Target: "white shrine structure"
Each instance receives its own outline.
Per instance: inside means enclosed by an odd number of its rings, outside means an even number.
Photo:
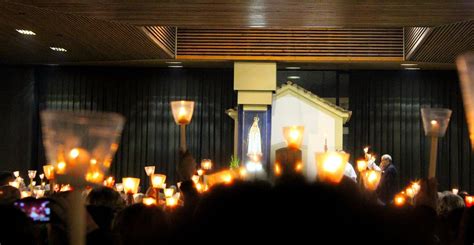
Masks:
[[[283,136],[283,126],[300,125],[304,126],[303,142],[301,148],[303,156],[303,172],[308,180],[313,181],[316,179],[316,169],[315,156],[316,152],[325,152],[325,145],[329,151],[339,150],[343,150],[343,126],[350,118],[351,112],[327,101],[291,82],[288,82],[277,89],[273,98],[272,109],[272,115],[270,161],[273,165],[275,158],[275,151],[280,148],[287,146]]]

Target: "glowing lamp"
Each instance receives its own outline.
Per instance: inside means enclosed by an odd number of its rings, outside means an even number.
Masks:
[[[344,175],[345,167],[350,155],[346,153],[340,152],[325,152],[323,153],[316,153],[316,160],[317,174],[320,181],[332,183],[336,184],[340,182]]]
[[[456,195],[458,194],[459,190],[457,188],[453,188],[452,191],[453,194]]]
[[[138,193],[139,186],[140,180],[139,178],[125,177],[127,178],[122,178],[122,182],[124,191],[126,194],[134,194]]]
[[[177,199],[173,197],[169,197],[171,198],[166,198],[166,206],[171,207],[175,207],[178,203],[178,199]]]
[[[397,206],[401,207],[401,206],[405,205],[406,201],[406,199],[404,195],[399,193],[400,194],[395,195],[394,200],[394,204]]]
[[[199,183],[200,177],[197,175],[193,175],[191,178],[192,180],[195,184]]]
[[[123,183],[116,183],[115,186],[116,191],[119,192],[123,192],[124,190]]]
[[[436,174],[436,163],[438,142],[438,138],[444,136],[446,132],[450,119],[452,112],[451,110],[442,108],[422,108],[421,111],[422,118],[425,135],[431,138],[430,161],[428,178],[433,178]]]
[[[211,175],[208,175],[207,178],[208,185],[211,187],[218,184],[227,184],[232,183],[233,179],[237,176],[234,175],[240,174],[237,171],[225,170],[218,172]]]
[[[150,176],[154,174],[155,170],[155,166],[145,166],[144,168],[147,176]]]
[[[151,197],[146,197],[142,199],[142,203],[147,206],[153,206],[157,204],[157,203],[156,199],[155,199]]]
[[[14,171],[13,173],[15,178],[18,178],[19,176],[19,171]]]
[[[417,182],[413,182],[411,183],[411,187],[413,190],[415,195],[419,192],[421,187],[419,183],[419,181],[415,181]]]
[[[29,197],[33,194],[29,191],[22,191],[20,192],[21,196],[20,194],[21,199],[28,197]]]
[[[110,188],[113,188],[115,183],[115,179],[111,176],[110,176],[105,180],[104,181],[104,186],[106,186]]]
[[[469,208],[473,206],[474,204],[474,196],[466,196],[465,199],[465,204],[467,208]]]
[[[174,194],[174,190],[175,192],[174,188],[167,188],[165,189],[164,190],[164,194],[166,198],[172,197]]]
[[[292,148],[299,149],[301,146],[303,138],[304,126],[285,126],[287,127],[283,127],[283,134],[289,148]]]
[[[43,168],[44,173],[46,178],[47,179],[49,180],[54,179],[54,167],[55,166],[47,164],[49,165],[44,165]]]
[[[357,168],[360,173],[368,169],[367,168],[368,166],[367,161],[363,160],[358,160],[357,163]]]
[[[172,101],[171,104],[172,113],[175,121],[180,127],[180,147],[181,151],[185,152],[187,148],[186,143],[186,133],[185,126],[190,123],[192,118],[194,107],[194,102],[192,101],[187,101],[181,100],[183,101]]]
[[[153,188],[164,188],[164,186],[166,179],[166,175],[160,174],[154,174],[151,176],[152,184]]]
[[[469,53],[461,56],[457,58],[457,67],[460,79],[461,90],[464,104],[465,112],[466,117],[468,126],[471,145],[474,150],[474,53]]]
[[[202,176],[204,174],[204,170],[200,169],[197,170],[198,176]]]
[[[57,180],[61,183],[68,183],[76,187],[84,188],[88,183],[97,184],[101,184],[116,151],[125,120],[123,116],[113,113],[87,112],[72,112],[47,110],[41,112],[41,117],[43,136],[47,160],[53,165]]]
[[[205,170],[211,170],[212,168],[212,161],[209,159],[203,159],[201,162],[201,168]]]
[[[9,182],[9,185],[14,187],[18,189],[20,188],[20,183],[16,181],[12,181],[14,182]]]
[[[34,179],[36,176],[36,172],[38,171],[34,170],[28,170],[28,176],[30,179]]]
[[[194,107],[194,102],[192,101],[187,101],[181,100],[183,101],[172,101],[171,104],[172,113],[175,121],[178,125],[185,125],[189,124],[192,118]]]
[[[416,196],[414,189],[411,187],[407,187],[407,189],[405,191],[406,195],[410,198],[414,198],[415,194]]]
[[[367,171],[366,171],[362,174],[363,178],[363,182],[366,189],[370,191],[375,191],[377,188],[380,182],[381,176],[381,171],[373,170],[369,170]]]

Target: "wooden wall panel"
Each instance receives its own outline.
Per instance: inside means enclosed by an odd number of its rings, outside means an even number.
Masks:
[[[403,59],[403,28],[355,29],[334,29],[328,28],[306,29],[190,29],[178,28],[178,42],[177,57],[181,59],[244,59],[256,60],[260,59],[285,60],[315,60],[322,59],[345,60],[390,60],[395,61]]]

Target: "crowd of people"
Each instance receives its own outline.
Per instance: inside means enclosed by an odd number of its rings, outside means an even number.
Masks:
[[[226,184],[215,186],[205,193],[200,193],[196,190],[194,182],[190,180],[183,181],[180,187],[184,205],[171,208],[153,205],[148,206],[142,203],[127,205],[122,195],[114,189],[106,187],[96,187],[89,191],[86,197],[87,244],[182,244],[195,242],[199,244],[246,243],[254,243],[289,242],[293,244],[307,243],[324,244],[474,244],[474,209],[465,207],[463,198],[450,192],[438,193],[436,179],[422,180],[420,190],[412,204],[396,206],[391,203],[392,187],[386,187],[386,193],[364,191],[349,177],[345,177],[337,186],[321,183],[308,183],[300,175],[284,175],[272,183],[264,181],[235,181],[231,184]],[[35,223],[23,212],[12,204],[21,197],[17,189],[8,185],[13,177],[11,173],[2,173],[0,177],[0,244],[68,244],[69,239],[67,214],[69,205],[66,200],[70,192],[56,192],[47,197],[51,211],[51,220],[47,223]],[[386,172],[390,167],[390,159],[384,157],[381,166]],[[381,185],[392,185],[388,177]],[[388,196],[382,203],[377,197]]]

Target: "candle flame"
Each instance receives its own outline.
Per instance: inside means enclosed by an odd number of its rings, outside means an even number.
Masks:
[[[151,197],[146,197],[142,199],[142,203],[147,206],[149,206],[156,205],[157,203],[156,199],[155,199]]]

